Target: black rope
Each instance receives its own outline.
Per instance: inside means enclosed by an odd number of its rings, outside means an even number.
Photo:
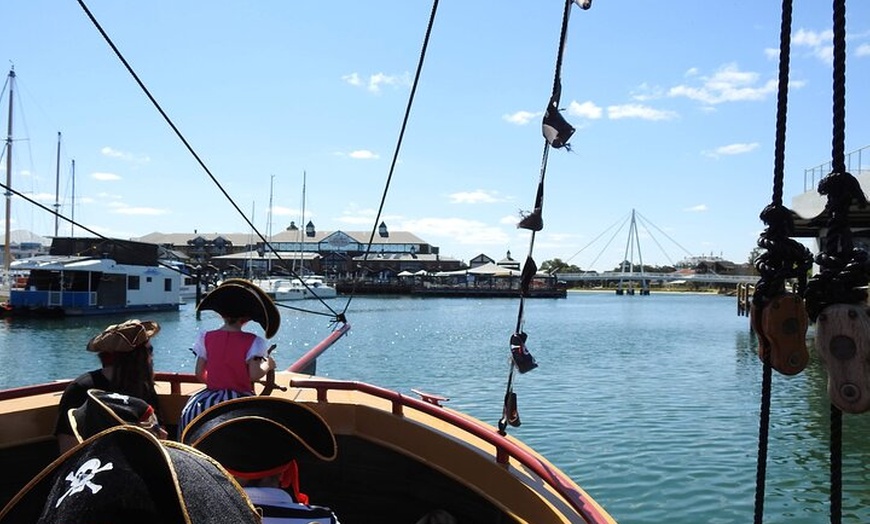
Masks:
[[[762,524],[764,503],[766,475],[766,464],[768,452],[768,443],[771,397],[772,367],[770,363],[770,346],[764,346],[763,353],[762,393],[759,421],[759,435],[757,463],[754,520],[754,524]]]
[[[135,250],[128,243],[107,237],[62,214],[55,209],[52,209],[1,182],[0,186],[10,197],[14,195],[41,209],[46,211],[63,221],[79,228],[106,242],[126,251],[132,252]],[[157,260],[158,265],[186,276],[186,274],[183,270],[173,265]]]
[[[247,216],[240,208],[207,166],[162,107],[135,71],[91,12],[83,0],[78,0],[79,5],[135,81],[173,131],[211,180],[259,239],[263,242],[264,247],[274,254],[276,259],[280,261],[284,260],[262,233],[258,230]],[[291,276],[299,280],[307,289],[311,290],[307,283],[291,268],[285,268]],[[325,300],[313,293],[321,304],[332,313],[335,318],[339,316]]]
[[[830,432],[831,436],[830,445],[830,522],[833,524],[840,524],[842,517],[842,411],[836,406],[831,403],[830,410]]]
[[[392,158],[389,171],[380,202],[363,258],[366,263],[371,252],[374,237],[379,225],[380,220],[385,204],[405,133],[422,71],[429,42],[437,11],[439,0],[434,0],[426,30],[422,47],[418,61],[414,79],[409,96],[399,134]],[[351,293],[346,303],[343,313],[347,311],[354,296],[357,283],[356,279],[353,284]]]
[[[866,286],[870,277],[870,266],[866,252],[854,246],[849,216],[853,202],[863,209],[867,206],[867,200],[858,182],[847,170],[845,163],[845,131],[846,5],[845,0],[833,0],[833,31],[832,172],[818,183],[818,193],[827,196],[826,208],[828,233],[824,239],[822,252],[815,259],[821,270],[808,282],[806,291],[807,311],[814,322],[827,306],[838,303],[851,304],[862,304],[867,298]],[[839,524],[842,517],[842,411],[832,403],[830,429],[830,523]]]
[[[787,123],[790,41],[792,18],[792,0],[783,0],[781,12],[780,45],[772,196],[771,203],[760,213],[760,218],[767,226],[760,236],[757,245],[765,250],[756,260],[755,264],[760,276],[755,288],[752,299],[753,314],[760,319],[764,309],[775,297],[786,293],[786,279],[798,279],[798,294],[802,293],[806,284],[807,274],[812,265],[812,256],[807,248],[790,237],[794,231],[792,212],[783,205],[784,163]],[[766,341],[763,333],[756,333],[762,356],[763,368],[757,458],[754,523],[761,524],[763,520],[769,433],[772,380],[771,347]],[[756,326],[762,326],[761,321],[752,323]]]
[[[570,149],[568,141],[574,132],[574,128],[564,120],[559,111],[561,92],[561,72],[566,44],[569,19],[574,0],[565,0],[563,10],[558,50],[556,59],[552,92],[546,108],[542,123],[544,142],[538,183],[532,211],[523,214],[517,227],[531,231],[528,253],[522,269],[517,318],[514,332],[510,338],[511,360],[502,410],[503,415],[498,424],[499,433],[505,434],[507,425],[510,420],[509,414],[514,414],[514,425],[519,425],[519,419],[516,413],[516,398],[512,384],[515,370],[524,373],[538,366],[526,346],[527,335],[524,331],[524,311],[525,299],[529,294],[531,283],[538,269],[533,257],[536,233],[543,228],[543,208],[545,181],[550,147]],[[583,10],[591,8],[591,0],[579,4]]]

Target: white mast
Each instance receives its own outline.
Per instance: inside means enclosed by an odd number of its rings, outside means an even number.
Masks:
[[[267,217],[267,238],[270,245],[272,241],[272,221],[273,199],[273,188],[275,175],[271,175],[270,182],[270,190],[269,207]],[[264,246],[264,254],[267,258],[267,278],[271,273],[271,251],[268,246]]]
[[[72,194],[71,199],[71,231],[70,236],[74,237],[75,205],[75,161],[74,158],[71,162]]]
[[[305,238],[307,234],[307,229],[305,226],[305,212],[306,190],[306,171],[303,171],[302,205],[300,230],[301,234],[300,255],[300,274],[304,275],[305,271],[304,256],[305,258]]]
[[[59,202],[59,191],[60,169],[60,160],[61,138],[61,132],[57,132],[57,137],[56,169],[56,190],[54,207],[55,213],[55,219],[54,236],[58,237],[60,203]]]
[[[8,74],[9,82],[9,94],[8,117],[6,147],[6,182],[7,190],[5,193],[6,198],[5,217],[4,265],[4,275],[8,274],[11,258],[10,246],[11,238],[11,229],[10,225],[11,219],[11,207],[12,167],[13,105],[15,72],[13,66]]]

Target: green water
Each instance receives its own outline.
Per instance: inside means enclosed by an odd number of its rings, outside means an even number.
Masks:
[[[562,299],[528,300],[525,311],[528,346],[541,367],[514,379],[523,426],[509,430],[563,469],[623,524],[716,524],[753,522],[761,368],[746,317],[737,317],[735,299],[710,295],[654,294],[648,297],[581,293]],[[365,381],[404,391],[416,388],[448,396],[450,405],[495,425],[498,419],[508,371],[508,341],[517,321],[518,302],[506,299],[354,298],[347,314],[353,330],[317,361],[320,375]],[[824,372],[815,361],[798,377],[774,376],[764,523],[814,524],[828,521],[828,411]],[[88,338],[116,318],[42,321],[11,319],[0,322],[0,388],[71,377],[96,366],[96,358],[83,349]],[[844,414],[843,522],[870,523],[870,418]],[[191,371],[193,363],[189,348],[197,330],[217,327],[219,320],[207,312],[199,322],[188,305],[178,312],[154,315],[164,328],[154,340],[156,365],[160,370]],[[276,337],[278,365],[284,368],[330,332],[327,318],[282,309],[282,328]],[[329,303],[341,310],[343,297]]]

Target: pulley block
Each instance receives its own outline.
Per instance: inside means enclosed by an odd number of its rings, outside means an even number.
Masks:
[[[816,323],[816,351],[828,374],[827,390],[832,403],[844,412],[856,414],[870,410],[870,319],[866,305],[835,304],[825,308],[820,314]]]
[[[764,350],[769,347],[771,367],[780,373],[786,375],[795,375],[803,371],[809,360],[809,354],[806,344],[806,336],[808,325],[808,317],[803,299],[797,294],[786,293],[772,298],[759,312],[755,305],[752,306],[750,316],[751,324],[758,338],[758,353],[760,358],[764,359]]]

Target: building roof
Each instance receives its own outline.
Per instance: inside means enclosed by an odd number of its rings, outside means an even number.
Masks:
[[[261,241],[259,237],[250,233],[203,233],[199,232],[187,233],[168,233],[154,232],[133,240],[158,244],[185,245],[188,241],[200,236],[209,242],[219,237],[229,240],[233,245],[240,246],[260,243]],[[316,231],[313,237],[305,236],[304,230],[285,231],[275,232],[269,240],[270,243],[293,243],[297,242],[318,243],[337,233],[344,234],[360,244],[368,244],[371,235],[371,231]],[[372,245],[413,244],[429,244],[427,242],[412,233],[403,231],[391,232],[388,237],[382,237],[377,232],[372,240]]]

